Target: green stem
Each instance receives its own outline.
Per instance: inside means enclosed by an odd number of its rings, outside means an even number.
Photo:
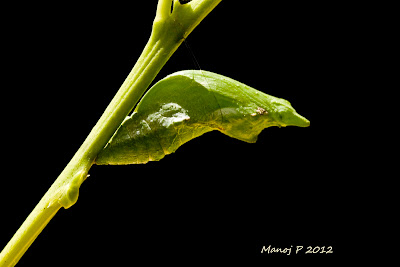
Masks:
[[[153,29],[149,40],[137,62],[117,93],[112,100],[101,117],[75,155],[18,230],[0,254],[0,267],[14,266],[48,223],[61,207],[69,208],[77,201],[79,193],[79,187],[85,179],[98,154],[104,147],[125,118],[133,108],[160,70],[186,37],[221,0],[194,0],[187,4],[181,5],[178,1],[174,1],[174,12],[170,14],[171,0],[160,0],[157,9],[157,14],[153,24]]]

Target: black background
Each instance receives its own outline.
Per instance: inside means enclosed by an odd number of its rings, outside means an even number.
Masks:
[[[191,141],[159,162],[151,162],[145,165],[117,166],[92,166],[89,178],[82,184],[78,202],[68,210],[61,209],[22,258],[17,266],[39,266],[131,265],[140,263],[223,263],[244,260],[248,263],[258,261],[262,267],[271,262],[334,262],[343,252],[340,230],[345,219],[340,211],[345,178],[342,174],[348,163],[339,157],[336,108],[338,104],[334,96],[345,85],[343,80],[347,73],[340,66],[348,64],[345,60],[346,37],[342,30],[345,7],[315,2],[263,2],[261,6],[253,1],[223,1],[186,39],[202,69],[225,75],[272,95],[289,100],[297,111],[311,121],[311,127],[268,128],[262,132],[256,144],[250,144],[213,132]],[[69,3],[16,7],[9,10],[15,14],[4,27],[3,72],[2,106],[3,172],[0,187],[1,193],[0,248],[4,246],[66,165],[92,128],[134,65],[149,37],[157,1],[133,1],[130,5],[105,2],[87,5]],[[333,254],[269,255],[260,253],[262,247],[270,245],[283,248],[298,245],[307,246],[333,246]],[[197,68],[188,49],[183,44],[156,77],[156,81],[175,71]]]

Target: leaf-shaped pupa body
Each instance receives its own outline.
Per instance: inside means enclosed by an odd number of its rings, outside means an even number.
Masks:
[[[212,130],[217,130],[231,137],[248,142],[255,142],[260,132],[265,128],[273,126],[296,126],[305,127],[309,126],[309,121],[297,113],[288,101],[268,95],[239,82],[224,76],[210,72],[194,70],[186,70],[169,75],[154,85],[145,95],[139,103],[131,116],[127,117],[105,148],[97,157],[96,164],[134,164],[160,160],[166,155],[175,152],[178,147],[190,140]]]

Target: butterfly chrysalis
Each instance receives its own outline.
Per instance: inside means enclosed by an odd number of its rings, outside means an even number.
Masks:
[[[128,116],[103,150],[96,159],[96,164],[132,164],[145,163],[162,159],[165,155],[175,152],[178,147],[192,139],[210,131],[217,130],[231,137],[248,142],[255,142],[259,133],[265,128],[273,126],[296,126],[305,127],[309,126],[309,121],[297,113],[288,101],[268,95],[232,79],[212,72],[197,70],[186,70],[169,75],[154,85],[145,95],[135,109],[132,115]]]

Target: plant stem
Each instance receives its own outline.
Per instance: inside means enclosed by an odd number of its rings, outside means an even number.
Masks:
[[[160,70],[186,37],[221,0],[194,0],[187,4],[181,5],[178,0],[174,2],[174,12],[170,14],[171,0],[159,0],[156,17],[153,24],[153,29],[149,40],[137,62],[101,117],[75,155],[18,230],[0,254],[0,267],[14,266],[40,233],[61,207],[69,208],[77,201],[79,193],[79,187],[85,179],[98,154],[104,147],[125,118],[133,108]]]

